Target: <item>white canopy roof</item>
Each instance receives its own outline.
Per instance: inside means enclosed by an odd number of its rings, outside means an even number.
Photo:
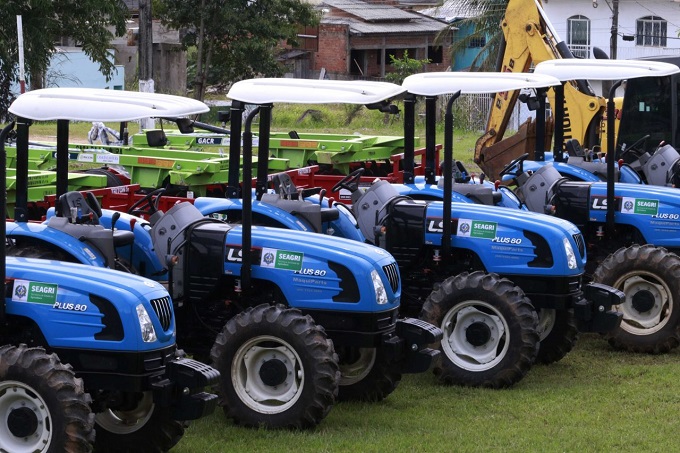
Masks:
[[[281,78],[258,78],[236,82],[227,93],[228,98],[251,104],[263,104],[279,102],[286,103],[317,104],[337,103],[352,104],[371,104],[392,98],[404,92],[404,88],[388,82],[328,80]]]
[[[427,96],[435,96],[452,93],[459,91],[463,94],[470,94],[493,93],[516,90],[526,88],[539,88],[560,85],[560,81],[554,77],[541,74],[525,73],[485,72],[431,72],[411,75],[405,79],[402,85],[407,91],[413,94]]]
[[[154,93],[85,88],[48,88],[28,92],[21,95],[13,102],[9,109],[11,113],[17,116],[34,120],[70,120],[112,122],[129,121],[145,118],[161,117],[174,118],[203,113],[209,111],[209,107],[200,101],[184,97]]]
[[[550,75],[558,78],[562,81],[585,79],[590,80],[617,80],[655,76],[666,76],[680,72],[680,68],[673,64],[663,62],[634,60],[579,59],[556,59],[544,61],[536,65],[533,73]]]

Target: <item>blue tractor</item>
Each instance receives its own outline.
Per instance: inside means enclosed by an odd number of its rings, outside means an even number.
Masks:
[[[112,270],[42,259],[6,257],[4,252],[0,259],[4,296],[0,311],[0,450],[13,453],[34,452],[89,452],[93,449],[104,452],[165,452],[180,440],[189,421],[212,413],[217,404],[217,395],[202,391],[218,382],[220,373],[214,368],[185,357],[175,348],[176,322],[171,298],[163,285],[148,279]],[[0,160],[5,160],[4,141],[15,123],[11,123],[0,132]],[[0,180],[5,188],[6,170],[4,164],[0,170]],[[0,229],[0,238],[5,242],[5,224]],[[4,194],[0,206],[6,211]]]
[[[253,227],[247,206],[241,224],[233,225],[203,216],[190,202],[179,203],[164,213],[155,209],[153,191],[130,210],[149,209],[150,222],[130,214],[101,209],[93,197],[58,187],[58,204],[43,224],[20,222],[23,204],[18,202],[16,221],[6,225],[13,255],[50,257],[105,268],[119,268],[165,283],[176,307],[178,342],[186,352],[214,365],[221,373],[221,390],[225,415],[246,426],[307,428],[317,425],[327,414],[337,399],[379,401],[394,391],[403,373],[427,371],[438,352],[426,346],[441,339],[441,330],[417,319],[398,318],[401,286],[398,266],[393,257],[381,248],[354,241],[278,229]],[[150,115],[171,118],[178,116],[169,104],[192,105],[192,100],[172,96],[165,108],[164,98],[139,93],[50,89],[23,94],[9,108],[21,121],[17,130],[18,155],[27,143],[29,118],[40,120],[50,110],[35,108],[60,99],[53,115],[58,118],[78,118],[84,102],[89,100],[108,121],[123,121],[110,112],[141,104],[157,110]],[[374,93],[347,92],[352,97],[381,99],[393,95],[393,86],[387,83]],[[57,138],[57,159],[67,157],[68,140]],[[251,155],[244,154],[243,178],[251,180]],[[65,180],[63,166],[57,166],[57,182]],[[252,140],[252,134],[246,132],[244,140]],[[314,92],[311,82],[306,88]]]
[[[507,387],[520,380],[536,359],[547,364],[561,359],[574,345],[578,328],[585,331],[607,331],[617,327],[621,316],[610,311],[611,306],[620,300],[621,293],[603,285],[581,285],[586,256],[582,237],[575,225],[548,216],[474,204],[416,200],[402,195],[386,181],[376,181],[368,188],[359,186],[360,170],[338,182],[332,191],[345,190],[352,193],[352,207],[334,201],[322,192],[312,195],[312,188],[298,190],[282,175],[271,176],[275,191],[270,193],[265,178],[259,177],[255,187],[256,198],[252,207],[254,222],[263,225],[314,232],[378,245],[396,258],[402,278],[401,314],[418,317],[442,328],[445,336],[439,347],[443,353],[435,368],[442,382],[474,386]],[[312,97],[292,79],[280,79],[259,85],[257,81],[243,81],[234,85],[228,95],[232,100],[232,130],[240,130],[238,107],[248,102],[268,107],[260,110],[259,153],[265,156],[272,102],[343,102],[342,93],[332,93],[330,84],[326,94]],[[250,197],[229,199],[199,198],[194,203],[204,215],[240,223],[244,205],[252,203]],[[370,106],[392,113],[395,106],[384,103]],[[512,86],[527,82],[527,77],[513,77]],[[364,90],[371,91],[371,84],[364,82]],[[239,143],[231,143],[232,149],[239,149]]]
[[[680,317],[678,307],[678,266],[680,262],[677,234],[680,223],[680,194],[675,189],[661,186],[620,183],[614,158],[601,163],[602,178],[592,181],[578,180],[564,173],[558,163],[547,162],[529,167],[526,154],[508,163],[500,173],[508,185],[515,185],[520,205],[536,212],[546,213],[568,220],[578,226],[583,234],[589,258],[586,273],[589,280],[613,286],[625,292],[625,299],[615,308],[624,316],[620,328],[607,333],[608,341],[614,348],[637,352],[664,353],[680,345]],[[572,63],[555,60],[538,63],[537,71],[554,74],[566,79],[574,77]],[[619,81],[612,86],[607,104],[607,148],[614,149],[615,90],[623,83]],[[650,160],[664,176],[673,166],[664,164],[665,158]],[[559,128],[556,132],[557,148],[561,149],[562,135]],[[642,75],[639,64],[629,63]],[[603,73],[593,70],[594,77]]]

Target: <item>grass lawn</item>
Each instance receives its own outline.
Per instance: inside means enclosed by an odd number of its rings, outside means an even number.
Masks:
[[[180,443],[172,451],[176,453],[249,451],[254,452],[513,452],[629,452],[677,451],[677,429],[676,412],[679,402],[680,351],[654,356],[613,351],[605,340],[590,333],[581,337],[575,349],[560,362],[547,366],[535,366],[519,384],[510,389],[496,390],[440,386],[431,373],[405,376],[395,392],[381,403],[341,403],[336,405],[325,420],[313,431],[301,432],[254,430],[232,425],[219,408],[212,416],[193,423]]]

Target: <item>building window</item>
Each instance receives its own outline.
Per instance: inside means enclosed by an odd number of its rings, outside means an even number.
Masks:
[[[590,50],[590,20],[584,16],[578,15],[567,18],[567,44],[569,48],[576,57],[583,58],[589,58]]]
[[[479,37],[473,37],[469,40],[468,47],[469,48],[482,48],[486,46],[486,37],[482,36],[477,36]]]
[[[427,59],[430,60],[430,63],[442,63],[443,61],[443,50],[441,46],[435,46],[437,47],[429,46],[427,50]]]
[[[657,47],[665,47],[667,44],[667,22],[659,16],[648,16],[638,19],[636,22],[636,45],[640,46]]]

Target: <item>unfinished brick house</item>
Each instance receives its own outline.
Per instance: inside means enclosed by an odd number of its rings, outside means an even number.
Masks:
[[[443,71],[448,69],[451,63],[451,57],[449,48],[451,41],[451,31],[447,32],[441,41],[436,39],[442,30],[446,30],[447,26],[445,22],[409,10],[398,8],[395,3],[369,2],[358,0],[323,0],[319,5],[324,14],[318,32],[317,48],[298,56],[303,59],[308,67],[300,76],[313,77],[323,73],[329,78],[354,78],[381,79],[391,70],[390,55],[401,58],[407,50],[409,58],[421,60],[427,59],[431,61],[423,70],[430,71]]]

